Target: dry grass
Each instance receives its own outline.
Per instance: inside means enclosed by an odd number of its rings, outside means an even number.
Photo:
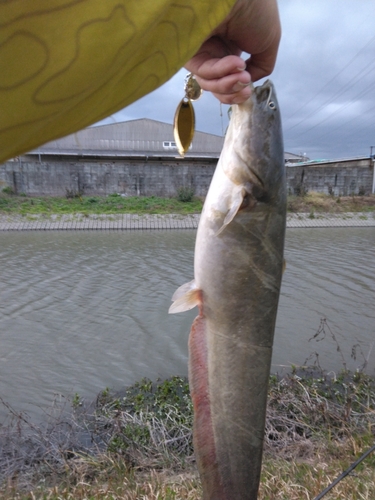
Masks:
[[[100,394],[94,406],[84,408],[76,397],[73,401],[73,411],[68,412],[64,401],[58,403],[47,422],[37,427],[24,415],[16,415],[9,406],[10,421],[0,428],[0,472],[3,482],[0,499],[112,499],[138,500],[143,499],[200,499],[202,494],[191,448],[191,409],[186,380],[176,377],[162,383],[154,384],[145,379],[120,395],[113,396],[107,390]],[[259,498],[263,500],[280,499],[291,500],[312,499],[374,443],[375,429],[375,380],[360,372],[352,373],[344,372],[337,376],[326,374],[316,367],[308,369],[296,370],[284,379],[271,376],[266,429],[264,463]],[[350,476],[345,478],[325,499],[375,499],[375,454],[368,457]]]
[[[10,488],[4,494],[4,498],[18,500],[33,500],[37,499],[60,500],[85,500],[89,499],[108,500],[144,500],[148,499],[167,500],[178,500],[176,499],[196,500],[201,499],[202,493],[197,476],[187,475],[175,476],[171,479],[152,471],[147,478],[143,479],[139,477],[135,478],[128,475],[115,481],[101,482],[96,480],[92,482],[82,480],[74,486],[46,488],[41,487],[29,492],[20,492]]]
[[[202,493],[197,474],[185,474],[169,476],[155,472],[150,472],[147,478],[139,474],[102,482],[97,480],[89,481],[83,479],[73,486],[63,486],[49,488],[39,487],[29,492],[21,492],[11,488],[3,492],[3,498],[22,500],[48,499],[55,500],[84,500],[88,499],[107,500],[175,500],[180,499],[201,500]],[[271,461],[266,460],[264,464],[259,494],[259,500],[313,500],[334,478],[338,476],[346,465],[344,461],[338,461],[334,459],[325,460],[318,460],[314,463],[291,462],[277,459]],[[373,500],[375,496],[375,469],[373,464],[363,467],[344,480],[331,492],[325,498],[329,500]]]
[[[264,464],[259,496],[259,500],[312,500],[320,493],[337,477],[341,474],[342,470],[350,465],[348,458],[340,460],[326,455],[321,456],[317,455],[312,462],[292,461],[285,461],[280,459],[266,460]],[[365,465],[343,480],[330,492],[324,497],[328,500],[373,500],[375,496],[375,473],[374,462]],[[345,452],[353,451],[348,448]]]
[[[288,211],[296,213],[301,212],[310,213],[312,210],[323,213],[334,213],[357,212],[375,211],[375,195],[336,197],[323,194],[311,191],[303,196],[288,196]]]

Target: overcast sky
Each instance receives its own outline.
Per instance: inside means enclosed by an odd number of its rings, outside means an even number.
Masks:
[[[270,78],[275,84],[283,120],[285,150],[297,154],[303,154],[312,159],[325,159],[364,156],[370,155],[370,147],[375,145],[375,0],[316,0],[309,2],[302,0],[278,0],[283,30],[283,34],[276,67]],[[172,124],[175,109],[183,96],[183,84],[187,70],[182,70],[161,88],[100,123],[110,123],[145,117]],[[227,106],[222,105],[206,91],[198,102],[194,103],[196,114],[196,130],[222,135],[227,125]]]

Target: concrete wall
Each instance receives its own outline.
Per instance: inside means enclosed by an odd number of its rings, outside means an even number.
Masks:
[[[192,188],[197,196],[205,196],[216,165],[216,159],[208,160],[149,159],[115,160],[86,160],[78,161],[58,160],[54,157],[44,158],[39,162],[37,157],[22,157],[17,160],[8,162],[0,166],[0,190],[7,186],[11,187],[17,194],[65,196],[69,190],[72,194],[81,193],[88,195],[106,195],[114,193],[122,193],[129,196],[161,196],[168,197],[175,196],[179,188],[184,187]],[[369,159],[322,163],[313,165],[287,166],[288,190],[290,194],[297,194],[308,191],[316,191],[336,195],[367,194],[372,192],[374,163]]]
[[[322,192],[326,194],[332,194],[336,196],[344,196],[356,194],[371,194],[373,186],[374,162],[370,159],[350,160],[333,162],[329,162],[309,165],[291,166],[287,167],[287,182],[289,194],[299,194],[302,192],[313,191]]]
[[[172,159],[166,161],[136,160],[94,161],[80,161],[76,162],[62,161],[12,161],[0,166],[0,190],[5,186],[10,186],[17,193],[24,193],[28,195],[42,195],[65,196],[68,191],[72,193],[82,193],[86,195],[104,195],[119,193],[131,196],[154,196],[170,197],[175,196],[179,188],[186,187],[193,189],[196,196],[205,196],[209,186],[216,164],[216,160],[195,162]]]

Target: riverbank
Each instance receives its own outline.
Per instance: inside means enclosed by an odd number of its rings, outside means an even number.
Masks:
[[[125,197],[115,194],[105,197],[92,197],[76,196],[72,198],[40,197],[27,197],[6,192],[0,193],[0,231],[45,230],[106,230],[197,229],[203,201],[193,197],[191,192],[183,191],[177,199],[166,199],[154,197]],[[289,196],[288,204],[287,227],[293,228],[306,227],[367,227],[375,225],[375,195],[337,198],[319,193],[312,192],[301,196]]]
[[[200,216],[199,214],[147,214],[143,215],[133,214],[88,214],[77,213],[73,214],[30,215],[26,216],[17,214],[5,215],[0,213],[0,231],[24,231],[47,230],[160,230],[183,229],[197,229]],[[350,212],[348,213],[287,213],[287,228],[338,227],[375,227],[375,212]]]
[[[141,498],[166,500],[179,499],[201,499],[201,490],[192,448],[192,407],[186,378],[173,377],[165,381],[154,383],[146,379],[114,395],[107,389],[98,395],[97,400],[87,406],[77,393],[71,401],[59,400],[49,413],[47,421],[40,425],[30,422],[26,414],[17,414],[8,406],[9,421],[0,427],[0,497],[6,499],[105,499],[137,500]],[[365,451],[373,445],[375,425],[375,380],[360,372],[352,373],[328,374],[316,367],[308,369],[294,370],[284,378],[270,377],[263,467],[259,499],[287,498],[291,500],[313,499]],[[371,454],[351,475],[343,480],[334,490],[334,499],[375,499],[375,454]]]

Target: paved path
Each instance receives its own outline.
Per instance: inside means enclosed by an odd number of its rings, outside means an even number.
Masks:
[[[354,213],[332,214],[316,214],[312,215],[305,213],[288,214],[287,219],[287,228],[325,227],[375,227],[375,213],[368,212],[366,213]]]
[[[74,215],[64,215],[40,216],[0,215],[0,231],[48,230],[130,230],[173,229],[196,229],[199,221],[199,215],[195,214],[187,215],[170,214],[166,215],[142,215],[126,214],[104,215],[90,215],[76,214]],[[314,214],[297,213],[287,215],[287,228],[326,227],[375,227],[375,213]]]

